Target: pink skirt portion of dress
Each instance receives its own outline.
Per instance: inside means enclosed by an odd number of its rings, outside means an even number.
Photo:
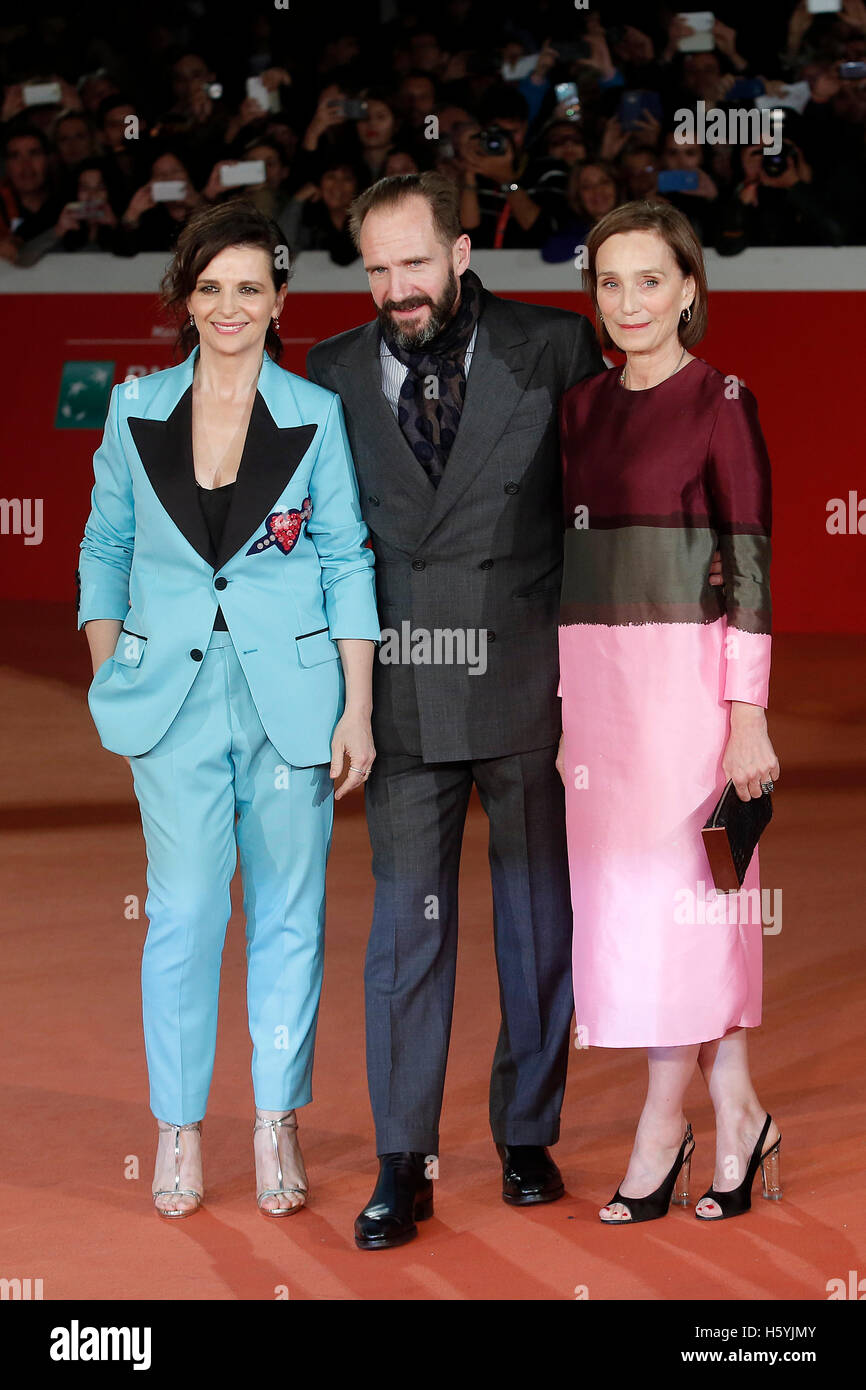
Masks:
[[[700,833],[726,783],[721,763],[730,730],[730,706],[724,699],[726,618],[714,622],[608,626],[582,623],[559,628],[566,785],[566,811],[574,927],[574,987],[578,1041],[584,1046],[679,1046],[717,1038],[734,1029],[761,1023],[762,919],[757,850],[739,894],[716,894]]]

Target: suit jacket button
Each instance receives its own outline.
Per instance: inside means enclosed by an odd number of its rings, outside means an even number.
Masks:
[[[379,505],[380,501],[379,497],[374,495],[369,495],[367,500],[373,505]]]
[[[494,642],[496,639],[496,635],[495,631],[491,630],[487,630],[486,636],[488,642]]]
[[[190,651],[190,657],[195,661],[201,661],[203,658],[203,652],[199,649],[195,648]]]
[[[223,590],[227,587],[228,581],[225,577],[219,577],[214,581],[214,585],[217,590]]]
[[[426,563],[423,559],[417,558],[412,560],[412,566],[413,570],[420,571],[425,569]]]
[[[493,560],[488,558],[480,562],[479,568],[483,570],[490,570],[493,566]]]
[[[504,490],[508,495],[513,495],[519,492],[520,486],[518,483],[511,481],[505,484]]]

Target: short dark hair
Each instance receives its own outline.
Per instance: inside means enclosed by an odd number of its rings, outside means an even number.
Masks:
[[[174,156],[190,176],[190,172],[188,152],[180,138],[171,133],[167,133],[148,140],[143,151],[144,161],[143,169],[152,174],[153,166],[157,160],[167,155]],[[190,178],[190,184],[194,181]]]
[[[569,173],[566,188],[567,198],[571,207],[589,223],[591,219],[579,191],[579,184],[583,171],[590,168],[600,170],[612,183],[615,195],[614,207],[620,203],[623,187],[621,174],[617,166],[606,160],[590,158],[574,162]]]
[[[191,44],[185,45],[176,43],[166,56],[166,65],[169,71],[186,57],[193,57],[201,59],[207,67],[209,71],[213,72],[216,66],[214,54],[206,51],[203,46]]]
[[[14,139],[25,138],[37,139],[44,154],[50,155],[52,151],[51,142],[42,129],[34,125],[23,123],[16,127],[11,123],[3,135],[2,144],[4,155],[8,150],[9,145]]]
[[[678,339],[684,348],[691,348],[705,336],[708,317],[707,299],[708,289],[702,247],[688,219],[672,204],[635,200],[616,207],[591,228],[586,240],[587,263],[583,270],[583,288],[591,299],[595,313],[597,335],[602,348],[616,348],[601,318],[598,306],[596,272],[597,253],[602,244],[613,235],[643,230],[656,232],[670,248],[682,274],[694,277],[696,287],[689,323],[678,322]]]
[[[393,175],[380,179],[356,197],[350,208],[349,229],[356,247],[360,251],[360,235],[363,222],[369,212],[385,208],[394,208],[410,197],[419,196],[426,200],[430,208],[436,234],[448,249],[462,233],[459,208],[459,191],[453,181],[437,171],[429,170],[419,174]]]
[[[518,89],[506,83],[500,83],[488,88],[484,93],[479,103],[479,112],[482,123],[488,123],[500,118],[513,119],[527,121],[529,116],[529,106],[527,100]]]
[[[58,113],[53,124],[53,132],[56,132],[60,126],[72,120],[76,120],[84,123],[90,132],[92,129],[92,122],[87,112],[82,109],[66,107]]]
[[[80,175],[84,172],[95,170],[100,174],[108,189],[108,183],[106,165],[104,159],[100,156],[90,156],[83,159],[74,165],[72,170],[73,178],[77,181]]]
[[[259,136],[253,135],[243,141],[242,153],[247,154],[253,147],[266,147],[278,155],[281,163],[288,165],[288,157],[284,148],[275,140],[263,134]]]
[[[291,253],[280,227],[247,199],[239,197],[197,210],[183,227],[178,237],[173,258],[160,286],[161,307],[179,324],[174,348],[186,357],[199,340],[198,330],[190,322],[185,302],[195,288],[199,275],[217,254],[228,247],[240,246],[255,247],[268,252],[274,288],[278,290],[291,279],[292,269]],[[278,361],[282,351],[282,344],[273,324],[269,322],[265,340],[265,348],[274,361]],[[277,266],[277,253],[280,249],[284,251],[285,266]]]
[[[358,189],[362,188],[367,175],[350,153],[337,148],[324,156],[320,162],[313,181],[319,185],[324,175],[340,170],[347,170],[354,178]]]
[[[401,75],[400,80],[400,85],[407,80],[421,78],[430,82],[434,89],[438,88],[437,80],[433,74],[425,69],[417,68],[410,68]]]
[[[104,126],[105,120],[110,111],[121,106],[130,106],[137,115],[139,111],[138,103],[127,93],[115,92],[103,98],[96,107],[95,119],[100,129]]]

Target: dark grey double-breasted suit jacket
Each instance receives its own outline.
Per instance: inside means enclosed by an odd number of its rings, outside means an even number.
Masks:
[[[374,915],[365,967],[367,1070],[379,1152],[436,1152],[454,993],[460,848],[470,793],[476,786],[490,822],[490,857],[502,1021],[491,1072],[490,1119],[495,1140],[503,1144],[548,1145],[558,1137],[572,1017],[571,918],[562,785],[553,763],[560,732],[557,631],[563,542],[558,410],[563,392],[605,366],[589,321],[566,310],[507,301],[484,292],[459,429],[437,489],[408,446],[382,388],[378,324],[373,322],[321,343],[307,355],[308,376],[340,395],[359,482],[360,502],[375,554],[381,632],[484,632],[486,670],[473,675],[465,662],[384,660],[384,644],[374,667],[373,728],[377,757],[365,796],[376,883]]]
[[[408,445],[381,388],[378,325],[374,322],[318,344],[307,355],[307,376],[341,396],[358,477],[361,505],[376,557],[377,595],[381,627],[399,630],[405,619],[416,629],[487,629],[486,675],[468,675],[465,666],[376,662],[374,693],[374,736],[378,753],[413,753],[428,762],[501,756],[557,742],[560,731],[557,631],[563,530],[557,412],[560,398],[572,384],[605,368],[590,321],[566,310],[504,300],[484,291],[460,426],[439,487],[435,488]]]

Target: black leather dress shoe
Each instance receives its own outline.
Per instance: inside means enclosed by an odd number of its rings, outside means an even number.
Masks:
[[[399,1152],[379,1155],[380,1169],[377,1182],[369,1203],[355,1221],[355,1242],[359,1249],[383,1249],[403,1245],[418,1236],[416,1221],[425,1220],[433,1215],[433,1182],[426,1175],[425,1154],[410,1152]]]
[[[496,1145],[503,1165],[503,1201],[513,1205],[529,1205],[554,1201],[563,1196],[565,1190],[560,1171],[545,1147],[524,1145]]]

